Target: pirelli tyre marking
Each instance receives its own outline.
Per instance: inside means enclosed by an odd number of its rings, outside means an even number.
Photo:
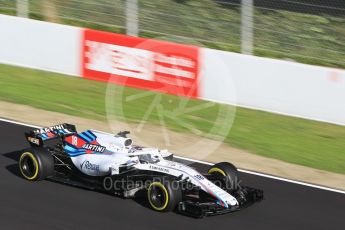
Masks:
[[[24,152],[21,156],[19,161],[21,174],[28,180],[34,180],[37,178],[39,170],[39,165],[37,160],[33,154],[29,152]],[[30,172],[31,170],[31,174]]]
[[[159,182],[154,182],[150,184],[148,191],[148,199],[150,204],[152,208],[158,211],[163,211],[167,206],[169,202],[169,194],[167,190],[163,184]]]
[[[219,173],[223,175],[224,176],[226,176],[226,173],[222,170],[216,167],[211,168],[208,172],[210,174],[215,173]]]

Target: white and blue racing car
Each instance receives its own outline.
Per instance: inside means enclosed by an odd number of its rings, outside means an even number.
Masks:
[[[174,210],[180,213],[195,217],[200,217],[221,214],[239,210],[263,199],[263,190],[238,185],[238,174],[235,166],[226,162],[216,164],[209,168],[207,172],[201,173],[192,167],[175,161],[172,153],[154,148],[148,148],[134,145],[131,139],[126,136],[130,133],[126,131],[113,135],[91,130],[78,133],[74,125],[68,124],[62,124],[49,127],[32,130],[24,134],[32,147],[22,151],[19,160],[19,166],[22,176],[28,180],[35,181],[47,179],[85,188],[107,192],[128,198],[142,196],[148,200],[147,204],[156,211],[165,212]]]

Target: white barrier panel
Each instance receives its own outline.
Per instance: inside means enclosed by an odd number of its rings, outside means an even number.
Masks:
[[[80,74],[80,67],[81,29],[79,28],[44,22],[9,16],[0,15],[0,63],[10,64],[62,73],[79,76]]]
[[[345,107],[341,104],[345,96],[345,70],[334,69],[264,58],[201,48],[202,53],[199,61],[202,67],[201,73],[200,98],[245,107],[316,120],[345,125]],[[0,63],[11,64],[72,75],[80,76],[82,70],[81,60],[83,56],[81,49],[83,29],[74,27],[9,16],[0,15]]]
[[[201,94],[203,99],[210,100],[273,112],[316,120],[345,125],[345,107],[343,104],[345,97],[345,71],[337,69],[327,68],[284,61],[244,55],[209,49],[203,49],[203,61],[204,65],[203,76],[203,80],[201,86]],[[235,98],[229,90],[234,88],[236,96]]]

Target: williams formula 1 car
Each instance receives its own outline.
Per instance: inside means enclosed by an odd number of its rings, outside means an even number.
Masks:
[[[63,124],[45,128],[31,130],[24,135],[32,147],[21,152],[19,163],[19,168],[23,177],[30,181],[37,181],[47,179],[80,187],[107,192],[126,198],[134,198],[144,195],[148,205],[153,209],[160,212],[175,211],[189,216],[200,217],[227,213],[239,210],[263,199],[263,191],[258,189],[238,185],[237,170],[232,164],[225,162],[219,163],[209,168],[208,172],[203,174],[192,167],[174,161],[172,153],[154,148],[141,147],[133,144],[131,139],[127,137],[128,131],[120,132],[116,135],[90,130],[78,133],[75,126],[70,124]]]

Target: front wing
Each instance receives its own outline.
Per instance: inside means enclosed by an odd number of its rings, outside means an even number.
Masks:
[[[178,207],[178,212],[185,215],[191,216],[197,218],[201,218],[207,216],[211,216],[224,214],[232,212],[238,211],[251,205],[262,200],[263,200],[263,191],[259,189],[256,189],[248,187],[242,187],[240,190],[236,191],[237,195],[235,195],[236,199],[240,202],[238,206],[231,206],[227,208],[221,206],[215,202],[203,202],[193,201],[189,200],[181,202]]]

